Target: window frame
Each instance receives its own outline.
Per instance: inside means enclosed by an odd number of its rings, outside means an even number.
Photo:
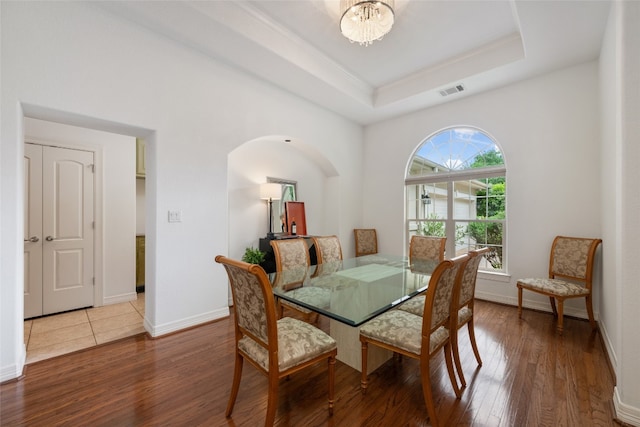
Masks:
[[[502,228],[501,245],[502,250],[501,269],[494,269],[485,260],[478,269],[482,272],[493,275],[508,275],[507,236],[507,189],[505,189],[505,214],[503,219],[471,219],[457,218],[455,210],[455,183],[461,181],[468,181],[493,178],[504,178],[506,185],[507,177],[506,159],[501,148],[495,139],[487,132],[476,127],[459,125],[439,130],[421,141],[410,157],[405,174],[404,198],[405,212],[405,238],[408,243],[412,235],[416,233],[412,226],[414,224],[419,231],[423,223],[443,222],[447,239],[446,248],[446,254],[456,254],[456,225],[463,223],[500,223]],[[470,130],[481,133],[492,142],[501,155],[503,164],[479,168],[471,168],[459,170],[446,170],[420,175],[410,175],[413,163],[421,148],[432,139],[444,132],[449,132],[456,129]],[[410,204],[409,195],[411,186],[428,185],[436,185],[439,189],[446,183],[447,211],[446,218],[428,218],[426,213],[422,211],[423,218],[408,217],[410,214],[420,216],[415,209],[409,209]],[[417,197],[416,202],[420,201]]]

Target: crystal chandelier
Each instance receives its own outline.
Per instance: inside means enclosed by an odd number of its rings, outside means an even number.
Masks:
[[[342,34],[352,42],[356,42],[362,45],[367,46],[380,39],[391,30],[394,22],[394,0],[384,0],[378,1],[364,0],[340,0],[340,9],[343,13],[340,22],[340,27]]]

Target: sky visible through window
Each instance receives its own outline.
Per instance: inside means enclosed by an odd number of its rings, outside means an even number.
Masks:
[[[471,168],[471,165],[478,155],[490,151],[499,151],[497,145],[484,133],[476,129],[459,127],[443,131],[437,134],[424,142],[415,155],[423,158],[452,170],[462,170]]]

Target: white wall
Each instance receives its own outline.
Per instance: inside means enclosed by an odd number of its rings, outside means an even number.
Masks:
[[[518,278],[547,275],[550,246],[554,236],[560,234],[590,237],[601,237],[600,186],[600,143],[598,121],[597,63],[588,63],[479,95],[474,96],[368,127],[365,133],[364,224],[377,228],[382,252],[401,253],[408,244],[404,240],[404,211],[397,208],[404,205],[403,180],[406,166],[414,149],[427,137],[442,128],[458,125],[470,125],[484,130],[494,137],[503,150],[507,168],[507,269],[510,276],[488,280],[483,275],[478,281],[477,294],[486,299],[517,305],[516,282]],[[532,293],[525,293],[525,306],[550,310],[548,300]],[[565,313],[587,317],[583,301],[567,301]],[[596,280],[596,289],[602,285]]]
[[[604,197],[601,206],[603,218],[603,236],[607,245],[604,258],[604,284],[601,308],[601,330],[617,379],[613,400],[618,418],[631,425],[640,425],[640,365],[638,357],[640,350],[640,336],[637,332],[637,314],[640,298],[638,254],[638,242],[640,238],[640,195],[637,190],[637,184],[640,180],[639,160],[640,116],[640,32],[637,24],[640,20],[640,5],[636,2],[614,2],[601,52],[600,67],[600,96],[602,131],[602,143],[601,150],[602,166],[601,183]]]
[[[360,194],[362,135],[361,127],[296,97],[265,84],[116,17],[90,3],[64,2],[1,2],[2,69],[1,168],[1,292],[0,381],[20,376],[25,356],[22,332],[22,225],[22,116],[27,116],[141,137],[147,141],[146,176],[147,215],[145,220],[147,262],[145,327],[153,337],[228,315],[227,278],[224,269],[214,263],[214,255],[227,253],[235,237],[229,227],[229,218],[237,213],[228,210],[227,169],[228,154],[240,145],[266,135],[292,135],[304,143],[299,147],[306,157],[324,159],[334,167],[339,180],[329,178],[323,188],[329,190],[339,209],[331,215],[343,233],[359,224],[362,209],[353,194]],[[168,210],[182,210],[182,223],[167,223]],[[313,220],[326,227],[326,219]]]
[[[96,202],[95,206],[96,236],[96,262],[96,294],[95,304],[98,306],[132,300],[136,299],[135,278],[135,220],[136,216],[135,193],[135,138],[40,120],[26,118],[24,122],[25,137],[27,141],[53,145],[57,144],[70,148],[84,148],[96,151]]]
[[[235,237],[229,243],[229,256],[237,259],[241,258],[246,247],[258,247],[258,239],[264,237],[268,230],[268,205],[266,201],[259,198],[259,184],[266,182],[268,176],[297,182],[297,200],[305,203],[305,211],[307,234],[319,235],[339,233],[338,224],[323,224],[325,204],[337,205],[331,197],[325,198],[326,179],[337,174],[335,168],[323,169],[323,164],[319,164],[315,158],[309,158],[296,147],[305,142],[287,137],[293,141],[289,143],[284,142],[285,137],[271,137],[247,142],[233,151],[229,156],[229,178],[228,182],[230,211],[235,213],[229,217],[230,234]],[[279,218],[275,217],[273,226],[274,232],[280,232]],[[341,236],[347,245],[349,236]]]

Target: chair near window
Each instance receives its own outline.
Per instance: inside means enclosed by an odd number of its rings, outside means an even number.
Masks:
[[[466,385],[459,354],[458,339],[458,330],[466,324],[468,327],[469,336],[473,351],[479,366],[482,366],[482,361],[476,344],[474,326],[474,302],[477,273],[481,261],[490,248],[486,247],[481,249],[473,250],[468,252],[469,258],[460,274],[460,284],[454,289],[452,312],[458,314],[452,316],[452,325],[450,329],[451,333],[452,353],[459,379],[464,388]],[[398,307],[398,310],[402,310],[419,316],[423,316],[425,295],[420,295],[409,300]]]
[[[598,239],[557,236],[554,240],[551,248],[548,278],[531,278],[521,279],[517,281],[518,295],[518,312],[520,319],[522,315],[522,302],[523,288],[549,297],[553,313],[557,318],[557,331],[561,336],[563,332],[563,322],[564,300],[572,298],[585,298],[587,311],[592,330],[597,328],[593,315],[592,300],[592,281],[595,253],[602,240]]]
[[[420,373],[425,404],[433,426],[439,426],[434,404],[430,376],[430,359],[443,350],[449,377],[457,398],[461,397],[461,390],[458,386],[453,366],[450,335],[452,300],[455,288],[459,283],[462,270],[469,257],[466,253],[451,260],[443,260],[433,271],[424,300],[423,317],[401,310],[390,310],[365,323],[360,330],[360,340],[362,344],[362,368],[361,387],[363,395],[368,387],[367,368],[368,345],[371,344],[420,361]]]
[[[454,306],[453,312],[458,314],[452,316],[452,322],[455,322],[451,329],[452,339],[452,350],[455,364],[461,384],[464,388],[466,384],[463,372],[460,359],[458,343],[458,330],[466,324],[471,345],[476,359],[479,366],[482,366],[482,362],[475,339],[474,320],[474,303],[477,275],[479,265],[486,253],[490,252],[490,247],[485,247],[480,249],[469,251],[469,260],[466,264],[462,273],[460,284],[457,294],[454,294],[453,301]]]
[[[291,318],[277,319],[271,286],[265,272],[260,266],[230,259],[219,255],[214,260],[223,265],[228,275],[231,286],[234,305],[235,347],[235,365],[233,382],[226,412],[227,417],[231,416],[239,389],[243,365],[245,360],[267,376],[269,385],[265,426],[273,426],[277,407],[279,380],[326,359],[328,366],[328,387],[329,413],[333,414],[334,396],[335,364],[337,349],[335,340],[319,329],[302,321]]]
[[[377,234],[376,229],[354,229],[355,241],[355,247],[356,257],[367,255],[378,254]]]
[[[413,270],[427,272],[432,271],[435,266],[444,259],[446,241],[446,237],[425,236],[413,235],[410,240],[409,253],[409,262]]]
[[[322,290],[310,287],[307,288],[302,286],[304,280],[310,264],[309,250],[306,242],[304,238],[295,238],[291,239],[276,239],[269,241],[273,249],[276,263],[276,282],[273,284],[277,286],[283,285],[282,281],[285,280],[284,285],[293,292],[306,295],[297,295],[303,298],[316,299],[325,295],[315,295]],[[279,316],[283,317],[285,307],[295,311],[302,315],[307,321],[311,322],[313,317],[317,321],[317,314],[306,308],[288,301],[281,298],[277,298],[277,304],[279,312]],[[291,280],[291,278],[298,276],[298,280]]]

